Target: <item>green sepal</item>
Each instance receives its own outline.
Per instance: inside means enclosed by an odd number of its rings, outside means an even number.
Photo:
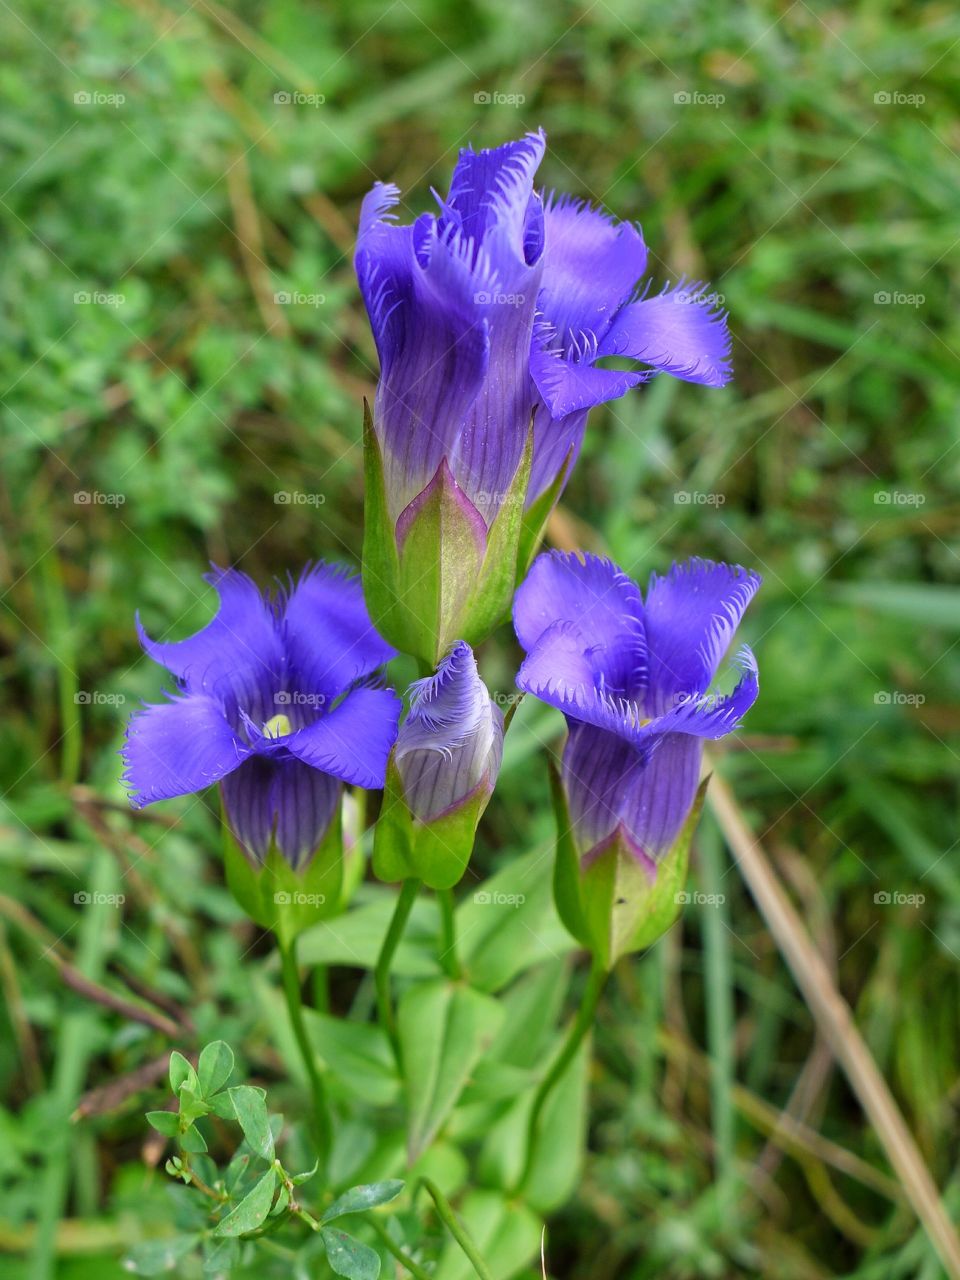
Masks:
[[[338,803],[324,839],[305,868],[299,871],[293,870],[274,842],[263,865],[253,864],[234,837],[225,814],[223,818],[224,850],[226,880],[232,895],[249,917],[264,928],[273,932],[284,945],[289,944],[300,932],[319,921],[331,918],[343,910],[344,872],[341,807]]]
[[[428,486],[415,501],[418,506],[405,524],[401,540],[389,509],[381,450],[369,409],[365,403],[363,436],[366,498],[363,555],[363,584],[368,611],[379,632],[400,651],[414,655],[432,669],[454,641],[462,639],[476,647],[507,617],[519,577],[527,566],[518,561],[518,549],[524,525],[524,504],[532,464],[533,428],[529,431],[522,458],[489,530],[483,514],[458,486],[444,459]],[[555,493],[541,518],[537,538],[555,497]]]
[[[463,638],[474,647],[486,639],[509,614],[515,590],[524,574],[526,566],[518,559],[518,552],[524,520],[524,506],[531,472],[534,438],[531,422],[521,460],[488,533],[483,563],[479,577],[469,598],[470,606],[461,630],[452,640]]]
[[[406,803],[401,777],[391,756],[388,766],[381,810],[375,831],[372,865],[376,877],[387,884],[411,878],[419,879],[432,889],[447,889],[457,885],[466,870],[473,849],[477,826],[493,790],[487,776],[458,804],[431,822],[424,823],[415,818]]]
[[[659,862],[653,880],[619,835],[614,837],[585,870],[574,842],[566,798],[557,771],[551,768],[551,782],[558,834],[554,875],[554,897],[558,912],[568,932],[608,970],[623,956],[647,949],[671,927],[682,910],[681,894],[687,877],[690,844],[699,819],[709,779],[705,778],[698,789],[691,811],[672,848]]]

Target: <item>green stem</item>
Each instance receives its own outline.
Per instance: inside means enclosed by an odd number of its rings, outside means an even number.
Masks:
[[[421,1267],[400,1248],[393,1240],[384,1226],[372,1215],[367,1215],[365,1219],[372,1228],[383,1245],[399,1262],[404,1269],[416,1280],[431,1280],[430,1274]]]
[[[303,1017],[300,982],[296,956],[296,942],[293,938],[286,944],[278,935],[277,940],[281,958],[283,986],[290,1018],[310,1084],[313,1099],[314,1131],[318,1147],[318,1157],[321,1169],[325,1167],[329,1155],[332,1138],[330,1118],[325,1088],[307,1032]]]
[[[562,1078],[579,1049],[594,1021],[596,1011],[608,974],[594,955],[579,1011],[561,1051],[537,1089],[528,1119],[527,1147],[524,1171],[514,1191],[518,1192],[524,1187],[530,1176],[534,1161],[538,1127],[543,1110],[551,1094]]]
[[[491,1274],[466,1230],[457,1219],[447,1199],[431,1179],[421,1178],[420,1183],[432,1197],[439,1216],[466,1256],[480,1280],[492,1280]]]
[[[389,927],[382,944],[375,971],[375,982],[379,1022],[389,1037],[399,1065],[400,1053],[395,1014],[391,1000],[390,981],[390,968],[422,881],[411,878],[402,882]]]
[[[457,957],[456,940],[455,901],[452,889],[437,890],[437,896],[441,917],[441,951],[440,958],[441,964],[448,976],[455,981],[461,977],[461,971]]]

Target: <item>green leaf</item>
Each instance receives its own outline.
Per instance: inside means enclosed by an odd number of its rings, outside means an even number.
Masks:
[[[403,1180],[387,1180],[353,1187],[335,1200],[322,1214],[321,1221],[326,1222],[347,1214],[363,1212],[393,1200],[402,1192],[404,1185]]]
[[[311,1010],[304,1010],[304,1017],[310,1039],[332,1074],[358,1098],[370,1106],[386,1106],[395,1102],[400,1089],[395,1059],[388,1040],[382,1029],[371,1024],[353,1023]]]
[[[197,1070],[200,1094],[207,1098],[219,1091],[228,1081],[234,1067],[234,1055],[230,1046],[221,1040],[207,1044],[200,1054]]]
[[[244,1198],[214,1229],[214,1235],[231,1237],[245,1234],[257,1229],[267,1217],[270,1211],[277,1182],[277,1172],[272,1166]]]
[[[180,1134],[180,1144],[185,1152],[200,1154],[208,1150],[207,1143],[195,1125],[191,1124]]]
[[[123,1264],[124,1270],[140,1275],[150,1276],[172,1271],[182,1259],[196,1247],[201,1237],[194,1235],[185,1235],[163,1239],[144,1241],[132,1247],[124,1259]]]
[[[157,1110],[146,1113],[145,1117],[148,1123],[157,1131],[167,1137],[177,1137],[180,1132],[180,1125],[179,1116],[173,1112]]]
[[[551,859],[535,849],[528,854],[512,859],[503,869],[481,884],[457,907],[457,926],[465,968],[473,985],[485,991],[494,992],[503,988],[518,975],[533,966],[566,954],[574,948],[572,942],[557,916],[552,900]]]
[[[344,1232],[331,1228],[322,1228],[321,1235],[326,1250],[328,1263],[334,1272],[351,1280],[377,1280],[380,1272],[380,1258],[375,1251]]]
[[[239,1264],[241,1247],[239,1240],[233,1237],[225,1237],[217,1239],[207,1237],[204,1243],[204,1253],[203,1270],[207,1273],[218,1274],[232,1269]]]
[[[271,1161],[274,1157],[274,1140],[271,1128],[265,1099],[261,1091],[252,1086],[243,1085],[230,1088],[228,1093],[234,1109],[234,1114],[242,1129],[248,1143],[255,1153]]]
[[[477,1061],[488,1048],[499,1028],[504,1013],[497,1001],[479,991],[441,979],[409,988],[400,1001],[398,1012],[398,1028],[402,1058],[405,1064],[408,1108],[408,1153],[411,1163],[429,1145],[459,1098]]]
[[[303,1185],[314,1177],[319,1167],[319,1160],[316,1160],[313,1167],[310,1169],[291,1176],[290,1181],[295,1186]]]
[[[169,1078],[171,1090],[178,1094],[184,1084],[195,1094],[199,1091],[198,1086],[197,1075],[193,1067],[183,1054],[176,1050],[171,1053],[169,1061]]]
[[[302,935],[297,949],[303,965],[342,964],[371,970],[375,968],[381,945],[394,909],[396,893],[379,885],[367,884],[361,890],[363,902],[330,924],[319,924]],[[406,929],[391,966],[391,973],[400,978],[417,978],[439,976],[435,942],[437,931],[435,903],[422,896],[414,905]]]

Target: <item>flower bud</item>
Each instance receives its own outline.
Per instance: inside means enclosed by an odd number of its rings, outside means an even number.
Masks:
[[[376,831],[373,859],[374,871],[380,879],[390,882],[413,877],[436,889],[453,887],[463,875],[472,850],[477,826],[495,785],[502,759],[503,715],[493,702],[478,672],[471,646],[458,640],[439,664],[436,674],[411,685],[409,712],[400,730],[388,768],[383,807]]]

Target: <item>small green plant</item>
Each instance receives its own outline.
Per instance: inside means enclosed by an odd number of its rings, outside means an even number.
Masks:
[[[306,1208],[298,1189],[315,1178],[320,1162],[301,1172],[287,1170],[276,1147],[283,1131],[283,1118],[268,1111],[265,1089],[249,1084],[231,1084],[235,1055],[224,1041],[214,1041],[201,1051],[196,1068],[179,1051],[170,1054],[169,1077],[177,1107],[147,1112],[146,1119],[155,1130],[177,1144],[177,1153],[166,1160],[166,1172],[194,1193],[176,1195],[176,1235],[139,1243],[128,1255],[125,1268],[138,1275],[154,1275],[177,1270],[188,1255],[201,1254],[203,1274],[219,1276],[252,1259],[258,1246],[290,1255],[302,1274],[317,1275],[312,1264],[325,1257],[331,1271],[350,1280],[377,1280],[381,1264],[378,1252],[333,1224],[347,1215],[364,1215],[396,1199],[405,1187],[400,1179],[353,1186],[323,1206],[323,1191],[318,1194],[319,1207]],[[213,1159],[199,1124],[209,1116],[238,1125],[244,1138],[224,1168]],[[372,1226],[391,1252],[400,1251],[378,1222]],[[404,1261],[413,1274],[419,1274],[411,1258]]]

